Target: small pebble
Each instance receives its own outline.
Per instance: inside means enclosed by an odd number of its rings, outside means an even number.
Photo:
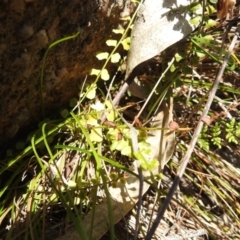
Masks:
[[[36,33],[36,37],[37,43],[40,48],[43,48],[47,46],[48,42],[48,37],[46,31],[43,29]]]
[[[25,24],[20,30],[20,37],[25,40],[30,38],[34,33],[34,30],[32,26],[27,24]]]

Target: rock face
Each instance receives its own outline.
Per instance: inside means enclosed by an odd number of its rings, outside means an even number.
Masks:
[[[73,0],[51,1],[45,0],[41,1],[25,0],[3,0],[0,9],[0,127],[0,144],[2,147],[11,142],[13,142],[19,131],[30,124],[36,123],[43,118],[41,109],[40,96],[41,96],[39,76],[40,71],[44,54],[48,46],[55,41],[62,38],[73,35],[80,31],[79,36],[71,40],[66,41],[56,46],[50,50],[46,60],[45,68],[42,86],[42,92],[44,104],[45,117],[53,113],[57,113],[60,108],[67,105],[71,97],[77,97],[83,80],[91,68],[101,67],[102,63],[96,60],[95,55],[97,51],[106,50],[105,41],[111,37],[112,28],[116,27],[120,21],[119,16],[120,12],[124,10],[124,1],[119,1],[119,5],[115,6],[115,10],[109,11],[113,1],[107,1],[91,0],[85,1]]]

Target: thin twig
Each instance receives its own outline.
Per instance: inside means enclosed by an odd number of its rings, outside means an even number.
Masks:
[[[203,127],[203,121],[202,121],[207,115],[214,98],[219,84],[225,69],[227,65],[228,61],[236,43],[240,33],[240,24],[238,24],[237,27],[235,35],[229,47],[228,51],[225,56],[224,60],[220,69],[218,73],[214,84],[210,93],[209,94],[208,100],[206,104],[200,120],[199,121],[194,133],[188,149],[184,157],[183,156],[182,162],[178,171],[178,173],[175,178],[171,188],[164,202],[163,203],[162,207],[158,213],[156,218],[152,226],[145,239],[147,240],[151,240],[165,212],[168,207],[176,189],[179,184],[180,180],[184,173],[192,153],[194,149],[197,142],[198,137]]]

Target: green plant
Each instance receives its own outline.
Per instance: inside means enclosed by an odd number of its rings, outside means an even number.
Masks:
[[[240,127],[239,126],[239,122],[237,126],[236,127],[235,118],[231,118],[233,119],[228,123],[225,124],[226,128],[226,132],[227,132],[226,136],[226,140],[230,143],[232,142],[233,143],[238,144],[238,142],[236,138],[235,133],[238,133],[238,131],[236,131],[236,128]]]
[[[207,140],[209,135],[208,136],[207,130],[208,132],[208,126],[204,126],[204,127],[200,135],[199,134],[198,142],[200,146],[200,148],[202,148],[207,151],[209,150],[209,141]]]
[[[212,130],[212,134],[210,134],[212,137],[211,142],[212,140],[212,143],[220,149],[221,148],[221,144],[222,140],[220,136],[221,132],[221,130],[219,126],[219,124],[220,123],[216,122],[211,130]]]
[[[212,142],[212,144],[216,146],[220,149],[225,141],[229,143],[233,143],[238,144],[239,132],[239,121],[237,124],[235,118],[231,118],[233,119],[230,121],[225,120],[227,119],[221,119],[216,121],[214,125],[206,126],[204,127],[202,132],[200,136],[199,137],[198,142],[201,148],[205,150],[209,150],[210,148],[210,142]]]

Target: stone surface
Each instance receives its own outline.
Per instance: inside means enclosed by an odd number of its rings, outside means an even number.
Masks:
[[[102,11],[98,0],[85,1],[73,0],[74,1],[63,0],[58,2],[45,0],[40,1],[30,0],[6,0],[1,3],[0,12],[0,115],[0,147],[1,145],[0,157],[4,157],[10,142],[5,140],[11,138],[10,144],[14,144],[15,139],[25,139],[31,130],[35,129],[39,121],[57,114],[61,108],[68,106],[71,98],[78,98],[79,89],[81,89],[81,83],[89,72],[91,68],[102,68],[102,62],[95,59],[96,52],[101,51],[110,51],[113,49],[105,45],[105,41],[112,36],[112,29],[117,27],[120,22],[119,17],[121,9],[116,5],[114,8],[110,2],[104,5],[106,9],[111,7],[111,11],[115,13],[107,16],[107,13]],[[49,51],[45,62],[43,80],[42,85],[39,77],[43,61],[43,57],[49,45],[55,41],[75,34],[81,32],[75,39],[69,40],[56,45]],[[44,108],[45,116],[42,115],[41,98],[43,96]],[[54,77],[46,81],[45,80],[50,72],[54,72]],[[25,118],[21,115],[23,109],[27,109],[28,112]],[[88,77],[91,82],[94,78]],[[115,73],[115,67],[111,70]],[[15,116],[19,119],[16,122]]]

